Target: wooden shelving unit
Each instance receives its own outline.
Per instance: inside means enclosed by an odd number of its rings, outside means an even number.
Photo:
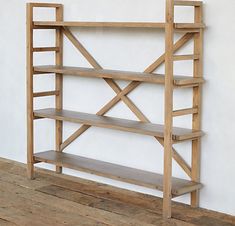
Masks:
[[[202,73],[202,54],[203,32],[202,9],[203,5],[201,1],[166,0],[166,23],[144,22],[63,22],[63,8],[62,4],[40,3],[27,3],[27,133],[28,147],[27,151],[28,161],[28,175],[29,179],[34,179],[34,164],[42,162],[56,165],[56,173],[62,173],[62,167],[74,169],[131,183],[152,188],[163,191],[163,218],[171,218],[171,202],[172,198],[191,192],[191,205],[195,207],[199,206],[199,191],[202,186],[200,182],[200,144],[203,133],[201,129],[201,91],[204,81]],[[165,30],[165,52],[142,72],[134,72],[103,69],[94,58],[71,32],[69,27],[104,27],[137,29],[141,28]],[[164,147],[164,170],[163,175],[82,157],[63,152],[63,150],[92,126],[118,130],[152,136]],[[63,109],[63,77],[67,75],[102,78],[114,91],[117,95],[95,114],[70,111]],[[146,117],[135,105],[127,95],[144,82],[165,85],[165,121],[164,125],[153,124]],[[54,150],[37,153],[34,152],[34,131],[33,126],[34,120],[46,118],[55,120],[56,140],[56,146]],[[63,36],[64,34],[89,62],[93,68],[73,67],[67,67],[63,65]],[[192,108],[173,110],[173,92],[174,88],[193,88],[193,101]],[[55,47],[33,47],[33,29],[56,29]],[[41,74],[55,74],[55,90],[35,93],[33,89],[33,77]],[[123,101],[137,117],[139,121],[130,120],[104,116],[108,111],[120,101]],[[174,10],[175,6],[194,6],[195,18],[194,23],[174,23]],[[33,21],[33,11],[34,7],[50,7],[55,9],[56,21]],[[33,52],[47,52],[49,51],[55,52],[55,65],[33,66]],[[186,141],[192,141],[192,156],[191,167],[175,149],[173,144]],[[174,75],[174,62],[189,60],[193,62],[193,75],[189,76]],[[55,108],[42,109],[34,110],[34,97],[55,96]],[[181,116],[192,114],[192,129],[173,127],[173,117]],[[63,121],[83,124],[80,128],[67,139],[63,140]],[[172,177],[172,158],[177,162],[188,176],[189,180]],[[191,40],[194,40],[194,52],[189,55],[176,55],[176,52]],[[122,90],[114,80],[123,80],[130,81],[129,85]],[[153,72],[165,62],[165,74],[157,74]],[[182,33],[182,37],[174,43],[174,32]]]

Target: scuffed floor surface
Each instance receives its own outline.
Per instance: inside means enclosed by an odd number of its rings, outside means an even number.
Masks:
[[[51,171],[36,169],[36,179],[31,181],[26,179],[26,165],[0,158],[0,226],[78,226],[123,226],[127,225],[138,226],[174,226],[235,226],[235,217],[230,216],[202,209],[193,209],[186,205],[175,203],[173,205],[173,218],[167,222],[162,220],[161,216],[162,210],[162,199],[118,188],[65,175],[58,175]]]

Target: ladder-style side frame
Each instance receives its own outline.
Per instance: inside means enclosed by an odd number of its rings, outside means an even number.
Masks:
[[[33,179],[34,175],[34,164],[35,162],[33,157],[34,151],[34,119],[36,119],[33,112],[34,108],[34,97],[48,96],[53,95],[55,96],[55,104],[57,109],[62,109],[63,105],[63,77],[59,74],[55,74],[55,91],[48,92],[34,93],[33,86],[33,78],[34,74],[33,65],[33,52],[38,52],[55,51],[55,64],[58,66],[63,65],[63,37],[62,28],[56,28],[56,32],[55,43],[56,47],[34,48],[33,43],[33,29],[34,31],[33,22],[33,12],[34,8],[39,7],[46,7],[55,9],[55,17],[56,21],[63,21],[63,5],[59,4],[47,3],[27,3],[26,9],[27,13],[26,38],[27,36],[27,153],[28,177]],[[56,151],[62,151],[61,146],[62,142],[63,122],[56,120],[55,131],[56,131],[55,135]],[[56,166],[56,172],[61,173],[62,168]]]
[[[171,218],[171,210],[172,190],[172,158],[180,165],[192,182],[200,182],[200,148],[201,140],[200,136],[192,139],[192,153],[191,168],[187,163],[179,154],[172,145],[176,142],[173,138],[173,118],[175,117],[192,114],[192,129],[198,132],[201,128],[201,101],[202,83],[180,86],[183,88],[193,88],[193,108],[173,110],[173,92],[176,87],[174,83],[174,61],[183,60],[193,60],[193,78],[202,78],[202,54],[203,32],[202,3],[199,1],[166,0],[166,19],[165,23],[140,23],[84,22],[63,22],[63,5],[50,3],[27,3],[27,150],[28,178],[34,179],[34,164],[42,161],[35,158],[34,153],[34,120],[41,118],[34,115],[34,97],[55,96],[55,107],[58,111],[63,109],[63,74],[55,72],[55,90],[35,93],[33,89],[33,78],[35,74],[41,74],[45,72],[34,72],[33,59],[33,53],[38,52],[55,51],[55,66],[63,66],[63,34],[69,40],[95,69],[102,70],[102,67],[71,32],[68,26],[95,26],[100,27],[104,26],[111,27],[156,27],[165,29],[165,52],[161,56],[145,69],[144,73],[152,73],[161,65],[165,62],[165,82],[164,131],[164,138],[155,137],[158,142],[164,147],[163,197],[163,218]],[[142,123],[151,123],[148,119],[136,106],[127,95],[139,86],[143,82],[139,81],[133,81],[122,90],[113,79],[107,78],[102,78],[114,91],[117,95],[95,114],[102,117],[120,101],[123,101]],[[70,144],[82,134],[92,126],[90,125],[83,125],[63,142],[63,121],[56,118],[55,121],[55,151],[60,153]],[[33,29],[56,29],[55,47],[33,47]],[[176,24],[174,21],[174,6],[193,6],[195,15],[194,24]],[[55,22],[34,22],[33,17],[33,9],[36,7],[49,7],[55,9]],[[193,55],[175,55],[175,53],[191,39],[193,39],[194,45],[194,51]],[[191,194],[191,206],[198,207],[199,203],[199,185],[196,190],[190,190]],[[177,31],[185,33],[178,41],[174,43],[174,32]],[[55,164],[57,173],[62,173],[62,166]]]

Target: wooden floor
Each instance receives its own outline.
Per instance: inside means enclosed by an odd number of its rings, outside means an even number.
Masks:
[[[105,225],[120,226],[128,225],[137,226],[159,225],[164,226],[230,226],[235,225],[235,217],[201,209],[193,209],[185,205],[173,203],[173,219],[164,222],[161,217],[162,199],[105,185],[69,176],[62,175],[58,175],[50,171],[39,169],[36,170],[36,179],[32,181],[26,180],[26,170],[25,165],[8,160],[0,158],[0,226],[62,226],[60,225],[75,226],[85,225],[88,226],[101,226]]]

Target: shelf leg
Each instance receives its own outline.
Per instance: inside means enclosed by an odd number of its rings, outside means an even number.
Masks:
[[[33,8],[31,3],[27,3],[26,13],[27,15],[27,51],[27,102],[27,174],[29,179],[33,179],[34,177],[34,161],[33,157],[34,149],[34,138],[33,140],[34,128],[33,103],[33,29],[32,25],[33,17]]]
[[[56,52],[55,58],[55,62],[57,66],[62,66],[63,62],[63,34],[61,28],[58,28],[56,31],[56,47],[59,47],[59,51]],[[61,74],[56,74],[55,81],[55,86],[57,91],[59,91],[59,95],[56,96],[56,109],[60,109],[59,110],[63,108],[63,75]],[[63,122],[61,121],[56,120],[55,124],[56,138],[56,151],[60,152],[62,151],[61,147],[63,136]],[[63,6],[59,6],[61,7],[56,8],[56,21],[63,21]],[[62,167],[58,166],[56,166],[56,172],[58,173],[62,173]]]
[[[200,160],[201,150],[201,139],[197,139],[197,140],[192,141],[192,180],[198,182],[200,182],[200,164],[201,158]],[[199,33],[195,34],[194,39],[194,54],[198,54],[199,58],[200,59],[194,60],[194,77],[202,77],[202,63],[203,33],[203,29],[201,29]],[[202,88],[200,84],[199,86],[194,88],[193,91],[193,106],[198,108],[198,113],[194,114],[193,113],[192,128],[196,130],[200,130],[201,128],[201,98]],[[195,20],[194,18],[195,23],[200,23],[203,21],[203,17],[202,6],[197,6],[196,5],[194,15],[195,13]],[[194,207],[199,207],[199,190],[198,190],[191,193],[191,206]]]
[[[165,39],[165,52],[166,50],[165,59],[165,116],[164,139],[164,170],[163,193],[163,218],[166,219],[171,218],[171,206],[172,192],[171,194],[172,186],[171,180],[172,174],[172,137],[173,115],[173,63],[174,41],[174,24],[173,26],[174,20],[174,0],[166,0],[166,16]]]

